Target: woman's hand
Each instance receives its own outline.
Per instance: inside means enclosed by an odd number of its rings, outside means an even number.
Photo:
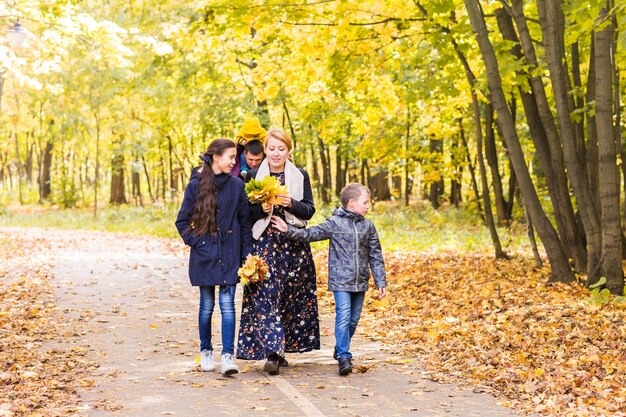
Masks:
[[[271,223],[273,227],[282,232],[287,232],[288,230],[288,226],[285,221],[281,219],[282,218],[276,216],[272,216],[271,219]]]
[[[292,206],[292,199],[286,194],[277,194],[277,197],[279,197],[281,201],[280,201],[279,205],[284,207],[287,208],[291,208]]]
[[[270,203],[262,203],[262,208],[265,213],[270,214],[272,210],[272,204]]]

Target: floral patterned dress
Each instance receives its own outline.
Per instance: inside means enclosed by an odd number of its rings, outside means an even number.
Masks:
[[[251,284],[244,287],[240,328],[238,337],[237,358],[251,360],[263,360],[273,353],[283,356],[285,352],[305,352],[315,349],[320,349],[320,342],[315,267],[309,243],[289,240],[285,235],[269,225],[254,246],[254,251],[268,263],[269,271],[265,281],[259,284]],[[273,214],[284,219],[284,211],[282,207],[274,207]],[[272,174],[284,185],[284,173]]]

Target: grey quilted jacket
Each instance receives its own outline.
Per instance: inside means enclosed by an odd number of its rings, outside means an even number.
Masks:
[[[289,225],[287,236],[291,239],[310,242],[330,239],[328,267],[329,271],[328,289],[332,291],[363,292],[367,290],[371,270],[376,287],[381,288],[386,287],[386,274],[381,245],[374,225],[369,219],[340,207],[336,209],[331,217],[321,224],[307,229],[300,229]]]

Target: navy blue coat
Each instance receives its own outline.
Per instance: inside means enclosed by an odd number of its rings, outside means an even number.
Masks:
[[[215,176],[215,182],[217,190],[217,207],[216,220],[218,228],[217,234],[198,236],[189,231],[185,232],[190,222],[199,191],[199,175],[195,169],[185,190],[183,201],[175,223],[184,242],[191,247],[189,263],[189,278],[193,286],[235,285],[238,281],[237,272],[246,256],[252,252],[252,239],[249,203],[244,188],[244,184],[240,179],[229,174],[220,174]]]

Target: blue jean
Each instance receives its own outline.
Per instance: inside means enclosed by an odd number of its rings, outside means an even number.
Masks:
[[[349,350],[351,338],[354,334],[361,315],[365,292],[354,292],[334,291],[335,309],[336,316],[335,319],[335,332],[337,357],[353,358]]]
[[[234,302],[236,286],[234,285],[219,286],[219,302],[222,319],[221,323],[222,341],[222,355],[227,353],[234,354],[235,322],[235,307]],[[215,302],[215,286],[200,286],[200,296],[198,320],[199,325],[200,347],[201,351],[206,349],[213,350],[213,346],[211,340],[211,323]]]

